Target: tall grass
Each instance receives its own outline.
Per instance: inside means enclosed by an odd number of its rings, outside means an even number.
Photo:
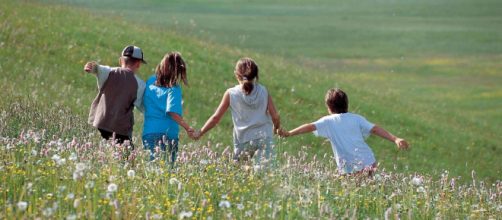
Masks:
[[[424,219],[439,218],[498,218],[502,213],[502,182],[486,185],[473,174],[473,181],[461,184],[456,177],[451,177],[447,171],[436,177],[424,174],[403,175],[390,170],[382,170],[373,177],[359,176],[341,176],[337,174],[333,160],[327,163],[303,151],[292,154],[286,153],[277,155],[276,166],[265,168],[245,163],[234,163],[228,149],[220,153],[213,151],[215,143],[198,143],[184,145],[174,171],[162,160],[149,161],[149,154],[138,148],[132,151],[125,146],[86,138],[61,139],[57,136],[49,136],[43,131],[24,131],[17,138],[0,138],[0,157],[4,162],[0,167],[2,174],[0,188],[0,218],[11,218],[92,219],[99,218],[122,219],[165,219],[188,218],[204,219],[245,218],[273,219],[346,218]],[[285,146],[279,141],[276,150]],[[128,151],[129,158],[124,157]]]

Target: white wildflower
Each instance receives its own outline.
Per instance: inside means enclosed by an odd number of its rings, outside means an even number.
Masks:
[[[87,167],[85,163],[77,163],[76,166],[76,171],[84,171]]]
[[[229,201],[225,200],[219,202],[219,207],[222,208],[229,208],[231,207],[231,203]]]
[[[60,162],[61,158],[58,154],[54,154],[51,158],[54,162],[59,163],[60,163],[59,160]]]
[[[47,208],[43,210],[42,213],[43,215],[47,217],[52,216],[53,212],[53,209],[51,208]]]
[[[174,185],[174,184],[178,184],[180,182],[175,178],[174,177],[169,179],[169,184]]]
[[[73,207],[75,208],[79,208],[78,207],[80,204],[80,199],[75,199],[73,203]]]
[[[74,161],[78,160],[77,159],[77,154],[74,152],[73,151],[69,157],[69,160]]]
[[[423,181],[422,178],[416,177],[415,175],[411,181],[412,184],[416,186],[418,186],[422,185]]]
[[[65,164],[66,163],[66,159],[62,158],[64,159],[60,159],[60,160],[56,162],[58,166],[61,166]]]
[[[192,217],[192,214],[194,214],[190,211],[182,211],[180,214],[180,219],[188,218]]]
[[[375,173],[374,178],[376,181],[381,181],[382,180],[382,176],[380,174],[376,174]]]
[[[209,161],[204,159],[200,161],[201,166],[202,165],[205,165],[209,163]]]
[[[390,207],[385,211],[384,215],[384,219],[386,220],[393,219],[391,215],[392,213],[392,208]]]
[[[86,183],[85,188],[88,189],[92,189],[94,186],[94,182],[92,181],[90,181]]]
[[[24,201],[21,201],[17,203],[17,207],[19,211],[25,211],[27,209],[28,203]]]
[[[128,170],[127,175],[129,178],[134,178],[135,176],[135,171],[133,170]]]
[[[418,187],[416,191],[419,193],[425,193],[426,191],[424,187],[420,186],[421,187]]]
[[[73,200],[75,197],[76,196],[72,193],[69,193],[66,197],[66,199]]]
[[[242,203],[238,203],[240,204],[237,204],[237,209],[239,210],[243,210],[244,209],[244,205]]]
[[[38,152],[36,150],[32,150],[31,153],[32,156],[37,156]]]
[[[250,210],[249,210],[245,212],[245,217],[251,217],[253,214],[254,213]]]
[[[76,220],[77,218],[78,217],[74,214],[71,214],[67,216],[66,219],[67,220]]]
[[[116,191],[117,191],[118,187],[116,184],[112,183],[108,185],[107,190],[108,192],[112,193]]]
[[[154,214],[152,217],[152,219],[157,220],[162,219],[162,215],[160,214]]]

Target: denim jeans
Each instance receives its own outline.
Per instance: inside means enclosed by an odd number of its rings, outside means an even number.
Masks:
[[[239,144],[234,144],[234,160],[237,161],[242,160],[246,160],[249,158],[253,158],[256,165],[260,165],[260,162],[271,163],[273,159],[273,138],[264,138],[262,139],[257,139],[247,142]]]
[[[150,150],[150,160],[154,160],[156,156],[156,152],[156,147],[160,147],[160,155],[157,154],[159,156],[171,164],[171,167],[173,167],[177,157],[178,147],[178,139],[169,139],[166,134],[162,133],[155,133],[151,134],[146,134],[142,136],[144,148]]]

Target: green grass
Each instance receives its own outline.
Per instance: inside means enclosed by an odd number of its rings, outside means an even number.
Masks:
[[[333,160],[323,161],[308,158],[307,152],[302,151],[291,154],[279,154],[276,160],[282,162],[270,169],[256,168],[249,164],[232,164],[230,151],[226,150],[221,153],[213,151],[214,145],[189,144],[184,146],[177,163],[177,173],[168,169],[164,161],[149,162],[149,154],[138,148],[134,151],[128,151],[123,146],[102,142],[95,142],[94,137],[79,137],[72,140],[62,140],[43,132],[27,131],[15,138],[0,138],[0,157],[4,162],[0,167],[2,173],[0,185],[0,219],[30,219],[39,217],[49,219],[178,219],[186,218],[211,219],[280,219],[343,218],[358,219],[362,218],[409,219],[454,218],[481,218],[494,219],[502,214],[501,183],[490,185],[476,179],[466,184],[458,184],[458,179],[445,172],[439,178],[421,174],[407,175],[390,172],[380,172],[372,178],[357,176],[341,176],[337,174]],[[130,153],[129,159],[123,159],[126,152]]]
[[[207,42],[198,29],[170,31],[166,24],[172,21],[169,16],[153,19],[140,10],[138,22],[124,18],[126,8],[119,8],[112,14],[103,2],[104,11],[88,10],[46,3],[2,1],[0,5],[0,85],[2,92],[0,103],[0,151],[2,178],[0,193],[1,218],[35,218],[56,203],[61,207],[52,216],[59,219],[74,213],[84,219],[99,215],[113,218],[144,218],[158,211],[170,218],[177,218],[181,211],[195,208],[194,217],[212,216],[217,219],[229,213],[238,218],[246,214],[235,206],[240,202],[248,200],[262,206],[253,208],[245,204],[246,210],[252,210],[255,218],[267,218],[274,213],[283,218],[303,218],[356,216],[360,218],[367,216],[382,218],[387,210],[391,213],[418,218],[449,217],[489,217],[500,216],[500,191],[499,181],[502,168],[497,158],[501,155],[500,125],[502,104],[500,48],[478,36],[462,48],[456,47],[463,35],[447,40],[432,36],[427,40],[446,47],[432,46],[427,51],[413,49],[423,46],[420,38],[411,39],[407,49],[414,52],[405,56],[384,44],[368,43],[367,53],[349,52],[351,47],[332,47],[331,50],[343,55],[332,59],[321,52],[316,54],[318,47],[328,48],[317,38],[314,44],[302,44],[303,48],[312,47],[305,57],[287,56],[296,52],[275,51],[275,48],[289,48],[278,42],[284,35],[274,38],[270,33],[274,26],[258,30],[263,24],[257,23],[254,30],[265,38],[262,48],[236,44],[214,36],[214,42]],[[127,44],[135,44],[143,48],[149,64],[142,67],[140,77],[147,78],[166,51],[179,50],[187,61],[190,87],[183,88],[185,117],[194,127],[201,127],[217,106],[225,90],[236,83],[232,72],[235,62],[242,56],[252,56],[261,67],[260,79],[273,96],[285,127],[291,128],[305,122],[313,121],[326,114],[322,98],[329,87],[340,86],[349,93],[351,109],[412,143],[412,151],[397,151],[391,143],[372,137],[369,142],[376,154],[385,180],[346,178],[336,176],[329,143],[309,135],[277,140],[278,163],[281,168],[267,175],[242,170],[246,167],[229,165],[227,159],[219,156],[231,142],[231,121],[229,115],[200,142],[189,141],[182,133],[180,152],[198,157],[183,156],[178,174],[170,174],[162,167],[147,168],[144,159],[138,158],[125,167],[122,161],[113,159],[113,152],[121,149],[105,147],[96,131],[85,123],[90,104],[97,92],[95,78],[81,71],[86,61],[95,60],[112,65],[116,63],[120,50]],[[480,31],[478,35],[496,39],[499,30],[483,19],[499,20],[499,15],[493,13],[496,5],[483,6],[471,12],[466,6],[458,16],[444,15],[458,25],[465,19]],[[210,10],[226,19],[227,11],[203,2],[186,2],[187,6],[168,10],[190,9],[202,16]],[[114,181],[122,191],[119,196],[121,216],[114,216],[115,209],[106,195],[106,186]],[[71,176],[78,161],[87,163],[91,168],[82,182],[74,182]],[[172,177],[177,177],[187,188],[181,191],[157,186],[164,184]],[[417,193],[418,186],[409,185],[415,172],[426,179],[423,186],[427,193]],[[281,1],[274,1],[271,8],[262,13],[276,13],[289,16]],[[233,207],[229,210],[216,208],[223,194],[231,195]],[[76,208],[63,198],[71,191],[84,205]],[[55,153],[66,159],[69,165],[57,167],[51,158]],[[206,173],[199,163],[201,159],[211,160],[215,170]],[[138,113],[135,128],[135,142],[139,143],[142,118]],[[142,9],[162,10],[158,2],[145,1]],[[423,9],[432,15],[438,15],[441,8],[457,6],[444,2],[431,11]],[[21,212],[15,208],[18,201],[28,201],[28,211]],[[208,215],[209,206],[202,206],[202,199],[211,198],[214,214]],[[215,23],[229,29],[236,28],[237,24],[213,22],[207,17],[208,26]],[[125,172],[133,168],[140,178],[128,181]],[[96,183],[95,191],[85,190],[85,183],[91,180]],[[76,143],[95,147],[82,149],[71,147],[74,137]],[[204,157],[204,145],[219,154]],[[277,192],[286,183],[291,184],[292,192]],[[297,1],[291,7],[301,15],[302,3]],[[162,170],[164,176],[149,176],[152,169]],[[309,194],[312,201],[304,204],[296,202]],[[447,187],[453,177],[460,184],[452,189]],[[24,129],[24,134],[35,134],[44,138],[19,137]],[[378,41],[372,30],[364,39]],[[75,152],[79,155],[77,161],[70,161],[69,155]],[[33,183],[35,192],[26,192],[28,183]],[[155,189],[143,188],[134,190],[134,186],[143,184]],[[235,6],[239,15],[249,8]],[[245,192],[235,185],[237,180],[242,181]],[[288,168],[288,155],[293,155],[289,162],[299,165]],[[376,13],[387,14],[385,4]],[[344,8],[354,10],[371,5],[368,1],[365,6]],[[190,199],[182,200],[184,191],[189,193]],[[435,25],[425,22],[423,28],[428,29]],[[418,25],[408,27],[422,33]],[[290,29],[286,24],[281,31],[287,33]],[[225,35],[220,32],[211,32],[211,36]],[[248,16],[254,15],[260,21],[258,14],[248,11]],[[354,44],[361,39],[346,38]],[[65,186],[68,191],[60,191],[59,186]],[[189,18],[196,15],[180,12]],[[62,146],[54,147],[59,138]],[[135,8],[134,2],[124,6]],[[450,172],[445,180],[444,170]],[[316,173],[325,175],[319,180]],[[472,169],[476,178],[471,180]],[[272,202],[271,208],[264,207]]]
[[[369,141],[383,168],[406,172],[425,171],[438,174],[444,169],[468,179],[472,169],[490,181],[497,180],[502,169],[496,158],[501,154],[501,138],[498,134],[502,124],[501,99],[500,51],[490,38],[498,39],[500,29],[494,28],[501,16],[492,11],[494,2],[480,5],[476,10],[471,10],[472,2],[401,2],[394,5],[387,1],[354,3],[342,2],[319,2],[303,10],[302,1],[282,7],[282,3],[251,2],[238,4],[193,2],[170,2],[148,1],[141,4],[128,1],[122,5],[112,1],[99,4],[99,10],[94,2],[71,1],[92,10],[74,18],[73,11],[56,5],[51,7],[61,12],[34,12],[24,16],[15,16],[13,11],[4,11],[3,52],[7,60],[1,66],[9,80],[3,82],[7,91],[24,91],[19,93],[9,92],[5,94],[29,95],[38,102],[60,104],[84,119],[95,92],[95,78],[80,72],[82,65],[88,60],[98,60],[106,64],[114,64],[118,53],[124,45],[133,43],[143,47],[150,64],[143,67],[140,75],[145,79],[165,52],[178,49],[188,61],[190,87],[184,89],[186,117],[196,127],[200,127],[216,107],[225,89],[236,83],[231,71],[236,60],[243,56],[252,56],[260,65],[262,82],[268,87],[276,102],[285,126],[291,128],[305,122],[313,121],[326,114],[323,99],[325,90],[338,85],[348,92],[351,102],[351,110],[367,117],[370,121],[380,124],[392,132],[409,140],[414,148],[409,152],[397,152],[391,143],[372,137]],[[427,38],[411,37],[388,38],[385,42],[396,42],[400,39],[411,41],[405,46],[405,55],[386,44],[379,43],[381,38],[376,35],[388,33],[357,26],[373,16],[370,26],[376,26],[377,18],[393,19],[394,23],[384,22],[385,27],[401,32],[412,29],[412,36],[427,36]],[[308,135],[287,139],[290,145],[281,151],[296,152],[303,146],[309,146],[308,153],[320,156],[331,152],[329,143]],[[321,26],[337,22],[368,33],[364,38],[333,38],[333,41],[312,36],[329,36]],[[211,140],[231,145],[231,124],[228,116],[204,141]],[[222,36],[234,36],[231,31],[249,29],[263,39],[253,43],[237,43]],[[306,51],[301,57],[289,56],[296,53],[294,47],[283,46],[290,40],[288,36],[299,36],[303,42],[295,45]],[[364,51],[353,56],[342,52],[353,47],[343,46],[362,43],[367,44]],[[350,14],[355,21],[347,21],[325,10],[339,10],[343,13]],[[200,29],[222,27],[206,35],[214,38],[215,43],[209,43]],[[185,30],[192,17],[206,23]],[[327,49],[341,54],[334,58],[314,51]],[[395,18],[389,11],[402,11],[396,15],[412,17],[421,22],[413,23],[403,17]],[[266,16],[267,13],[283,17],[290,22],[279,22]],[[139,114],[135,133],[139,139],[142,121]],[[296,35],[289,25],[294,23],[304,35]],[[244,24],[232,19],[233,15],[252,21]],[[349,35],[353,31],[335,28],[336,33]],[[425,52],[419,47],[428,46],[428,42],[445,46],[432,46]],[[461,25],[467,34],[450,30]],[[452,38],[429,35],[431,30]],[[364,9],[372,6],[378,9],[368,14]],[[323,42],[332,42],[334,46],[317,45]],[[178,27],[172,25],[174,17],[179,21]],[[288,52],[283,57],[276,47]],[[33,72],[27,80],[22,73]],[[18,133],[20,129],[11,129],[11,135]],[[450,27],[446,29],[435,27],[440,24]],[[304,18],[296,23],[294,17]],[[301,28],[313,28],[306,32]],[[458,48],[461,43],[466,49]]]

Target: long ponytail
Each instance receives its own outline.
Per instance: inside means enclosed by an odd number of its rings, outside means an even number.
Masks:
[[[250,58],[245,57],[247,58],[241,58],[237,63],[235,68],[235,72],[236,76],[242,83],[242,88],[245,94],[248,95],[253,91],[255,79],[258,80],[259,76],[258,75],[259,70],[257,64]]]

